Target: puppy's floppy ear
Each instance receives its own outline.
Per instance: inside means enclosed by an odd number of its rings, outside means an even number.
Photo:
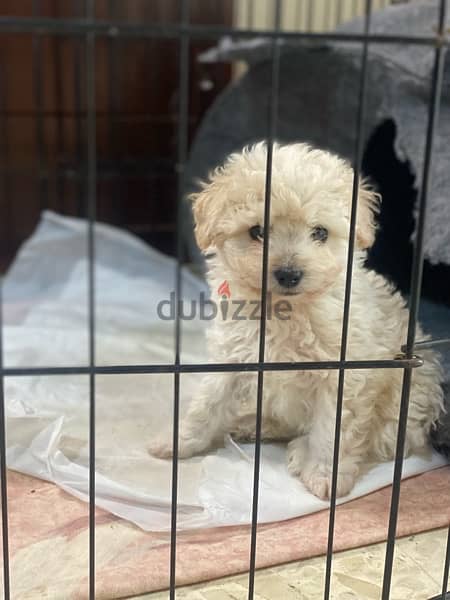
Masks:
[[[191,194],[190,199],[192,202],[193,213],[195,224],[195,234],[198,246],[203,253],[207,253],[212,248],[216,247],[222,243],[225,237],[225,233],[224,229],[225,223],[224,219],[227,199],[226,186],[222,180],[223,178],[221,169],[217,169],[210,177],[208,182],[201,182],[200,185],[202,189],[198,192]]]
[[[359,190],[357,214],[356,237],[356,242],[359,249],[367,249],[371,247],[375,240],[376,229],[377,227],[375,217],[378,213],[381,200],[381,196],[375,191],[367,180],[363,180],[360,185]]]

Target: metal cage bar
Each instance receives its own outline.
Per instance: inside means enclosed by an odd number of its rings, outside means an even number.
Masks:
[[[12,206],[11,197],[9,193],[10,189],[9,164],[9,134],[7,122],[7,88],[4,58],[0,53],[0,171],[2,192],[5,202],[5,221],[11,224],[12,216]],[[12,240],[11,228],[8,227],[5,237],[9,246]]]
[[[308,0],[307,19],[307,29],[308,33],[312,33],[314,29],[315,13],[315,12],[314,8],[315,4],[314,0]]]
[[[333,28],[337,23],[336,0],[331,0],[328,3],[327,7],[328,19],[326,23],[329,30],[332,30]]]
[[[43,77],[42,60],[42,40],[39,33],[34,33],[32,41],[33,67],[32,73],[33,79],[33,92],[36,116],[36,139],[38,167],[38,178],[39,182],[38,189],[39,204],[42,211],[45,207],[45,202],[48,192],[48,182],[45,163],[46,152],[45,149],[45,142],[43,118],[43,105],[42,82]],[[40,0],[33,0],[32,10],[34,16],[39,16],[40,12]]]
[[[417,368],[423,364],[422,358],[415,357],[409,358],[404,358],[381,360],[339,361],[307,362],[286,362],[244,363],[202,363],[194,364],[182,363],[178,365],[174,364],[162,364],[101,366],[97,365],[93,368],[94,374],[139,374],[162,373],[173,373],[177,372],[184,373],[240,372],[275,371],[291,371],[346,369],[366,369],[377,368],[381,369]],[[4,375],[17,377],[43,375],[47,376],[56,375],[80,375],[89,374],[90,367],[3,367]]]
[[[56,193],[56,204],[59,210],[63,210],[64,204],[66,184],[66,179],[61,171],[61,160],[64,155],[65,147],[65,131],[62,112],[57,110],[56,117],[56,166],[54,174]],[[62,53],[64,45],[64,38],[53,39],[54,50],[52,53],[52,68],[54,76],[55,90],[54,89],[56,105],[60,107],[63,102],[63,72]],[[58,11],[60,10],[60,2],[55,2],[54,4]]]
[[[175,315],[174,348],[175,354],[174,367],[180,366],[181,340],[180,300],[182,291],[182,272],[181,268],[183,256],[182,231],[182,195],[185,165],[188,151],[189,117],[189,52],[190,42],[188,33],[182,33],[179,40],[179,61],[178,138],[177,150],[178,194],[176,228],[176,254],[175,289]],[[179,409],[180,405],[180,370],[175,370],[174,375],[173,453],[172,468],[171,526],[170,539],[170,555],[169,594],[170,600],[175,600],[176,588],[176,558],[177,524],[178,476]],[[187,25],[189,21],[189,0],[181,0],[180,7],[180,21],[182,25]]]
[[[75,40],[74,57],[74,96],[75,118],[76,127],[75,130],[75,151],[76,169],[79,175],[76,181],[76,203],[78,214],[83,214],[85,209],[84,202],[85,188],[84,175],[80,175],[84,171],[83,158],[83,135],[84,125],[82,116],[82,87],[81,83],[82,63],[82,59],[84,47],[84,43],[82,38]],[[78,5],[74,4],[73,8],[75,11]]]
[[[422,179],[422,184],[419,197],[417,227],[417,234],[415,243],[411,279],[411,294],[409,304],[409,317],[406,348],[406,357],[411,358],[413,354],[420,299],[424,256],[424,237],[426,218],[426,213],[434,136],[438,115],[443,80],[444,52],[442,42],[445,32],[446,10],[447,0],[440,0],[439,14],[434,64],[429,105],[429,110],[425,146],[425,152]],[[383,583],[382,600],[389,600],[390,593],[399,505],[401,480],[407,423],[410,392],[413,371],[407,367],[404,372],[401,397],[393,482]]]
[[[112,156],[113,163],[119,160],[119,155],[120,139],[118,121],[120,107],[119,68],[121,64],[121,50],[120,37],[108,38],[108,67],[109,71],[108,86],[108,109],[110,113],[110,118],[108,135]],[[120,177],[114,186],[112,193],[114,206],[118,214],[120,210],[120,198],[123,191],[123,185]],[[108,0],[108,13],[110,17],[114,19],[119,15],[118,4],[118,0]]]
[[[42,18],[38,19],[7,17],[0,17],[0,33],[31,33],[40,31],[50,35],[77,36],[91,32],[99,36],[117,36],[125,38],[170,38],[179,39],[182,34],[189,34],[190,39],[213,39],[225,36],[248,39],[256,36],[295,40],[311,40],[360,43],[364,41],[364,34],[339,32],[281,31],[277,33],[272,30],[258,29],[247,29],[218,26],[191,24],[184,25],[167,23],[150,23],[146,24],[132,23],[127,23],[105,20],[97,20],[91,24],[84,19],[66,19]],[[404,44],[434,46],[436,42],[436,36],[416,36],[402,35],[370,34],[370,44]],[[444,37],[441,44],[448,47],[450,43],[448,39]]]
[[[0,276],[0,477],[1,512],[2,522],[2,543],[3,565],[3,587],[5,600],[9,600],[10,596],[10,576],[9,553],[8,507],[7,482],[6,449],[6,431],[5,404],[6,400],[5,395],[5,382],[3,370],[3,277]]]
[[[365,18],[364,29],[365,39],[362,50],[358,105],[357,126],[354,155],[353,174],[353,183],[346,274],[341,340],[340,361],[346,360],[349,327],[354,253],[356,234],[358,194],[361,172],[361,167],[364,148],[364,125],[366,106],[369,37],[372,9],[372,0],[366,0],[365,7]],[[344,398],[345,368],[339,370],[337,395],[332,477],[326,567],[324,594],[324,600],[329,600],[331,587],[332,562],[337,494],[337,487],[343,404]]]
[[[246,27],[250,30],[253,26],[254,5],[254,0],[247,0],[246,22]]]
[[[337,0],[337,8],[336,13],[337,11],[336,21],[336,25],[340,24],[342,22],[343,18],[343,0]]]
[[[295,14],[295,22],[298,27],[302,21],[303,10],[304,4],[304,0],[298,0],[296,1]]]
[[[6,450],[6,412],[5,408],[6,402],[5,387],[3,333],[3,277],[0,273],[0,486],[1,508],[2,549],[3,567],[3,595],[5,600],[9,600],[10,596],[10,572],[9,549],[8,506],[7,475]],[[3,72],[0,67],[0,106],[1,110],[0,117],[0,183],[5,200],[9,198],[8,157],[8,139],[5,112],[5,96],[6,82],[2,81]],[[7,202],[7,207],[9,212],[11,202]]]
[[[96,102],[95,79],[95,34],[92,30],[86,34],[85,44],[87,125],[86,130],[87,174],[87,216],[88,220],[87,243],[88,267],[88,315],[89,337],[89,596],[90,600],[95,600],[95,568],[96,564],[95,555],[95,492],[96,480],[95,474],[96,458],[96,431],[95,360],[95,336],[96,326],[95,303],[95,235],[96,205]],[[95,0],[86,0],[86,18],[93,23],[95,19]]]
[[[267,306],[267,296],[269,245],[273,149],[277,127],[279,86],[280,48],[277,38],[273,37],[271,45],[271,69],[268,124],[267,147],[266,177],[265,181],[264,222],[261,292],[261,307],[259,341],[258,362],[263,365],[265,358],[265,353]],[[252,506],[248,594],[249,600],[253,599],[254,595],[258,514],[261,447],[261,438],[264,378],[264,371],[260,370],[257,375],[256,422]],[[275,30],[279,31],[281,23],[282,0],[276,0],[275,9]]]

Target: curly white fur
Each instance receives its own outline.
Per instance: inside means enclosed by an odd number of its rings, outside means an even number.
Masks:
[[[338,157],[302,144],[274,146],[272,181],[269,246],[268,287],[273,302],[284,300],[290,303],[289,321],[272,316],[267,322],[265,360],[271,362],[339,360],[340,351],[353,175],[351,167]],[[223,167],[216,170],[193,198],[197,241],[204,253],[213,252],[208,277],[213,297],[218,300],[217,289],[224,280],[228,282],[233,299],[247,301],[241,315],[248,317],[255,308],[248,303],[261,297],[262,243],[248,235],[251,227],[263,224],[267,148],[263,142],[229,157]],[[269,371],[264,374],[263,439],[289,439],[287,458],[289,471],[300,478],[315,495],[325,499],[330,496],[338,375],[337,370],[311,370],[307,371]],[[337,490],[338,497],[349,493],[364,463],[370,460],[391,460],[395,452],[403,372],[399,369],[345,371],[339,470]],[[406,339],[408,316],[404,301],[381,276],[364,269],[365,250],[373,243],[375,233],[374,214],[378,205],[378,195],[364,182],[360,182],[347,354],[347,360],[393,359]],[[179,457],[189,457],[222,442],[226,432],[246,438],[254,438],[257,388],[257,373],[207,374],[180,427],[179,438]],[[424,450],[430,428],[438,417],[442,403],[441,373],[436,355],[431,351],[423,351],[424,365],[413,372],[405,454]],[[208,335],[210,359],[215,362],[245,363],[258,361],[259,321],[252,319],[239,320],[218,318],[214,320]],[[297,288],[287,290],[281,287],[272,273],[281,268],[296,268],[304,274]],[[171,435],[163,434],[150,445],[150,452],[160,458],[172,455]],[[318,225],[329,231],[326,241],[314,240],[311,234]],[[419,328],[417,337],[423,337]]]

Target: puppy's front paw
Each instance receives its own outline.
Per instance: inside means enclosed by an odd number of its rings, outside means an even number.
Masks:
[[[174,454],[173,449],[173,440],[171,434],[162,434],[154,438],[154,440],[148,444],[147,448],[150,454],[158,458],[165,459],[171,458]],[[200,452],[203,448],[197,440],[187,439],[180,434],[178,441],[178,458],[182,459],[191,457]]]
[[[150,454],[155,457],[163,459],[167,459],[172,457],[173,453],[173,441],[170,435],[165,434],[163,435],[157,436],[148,444],[147,449]]]
[[[323,500],[327,500],[331,498],[332,480],[332,469],[330,465],[314,461],[308,461],[304,466],[299,478],[304,484],[314,495]],[[355,483],[356,473],[339,469],[337,480],[337,498],[347,495],[353,488]]]
[[[287,467],[290,474],[295,477],[300,476],[303,470],[304,464],[307,458],[308,446],[308,440],[306,436],[302,436],[293,440],[288,444],[287,451]]]

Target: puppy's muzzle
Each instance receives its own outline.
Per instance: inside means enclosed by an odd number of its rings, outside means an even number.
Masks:
[[[296,287],[300,282],[304,273],[300,270],[288,269],[278,269],[274,271],[274,276],[279,285],[287,289],[291,289]]]

